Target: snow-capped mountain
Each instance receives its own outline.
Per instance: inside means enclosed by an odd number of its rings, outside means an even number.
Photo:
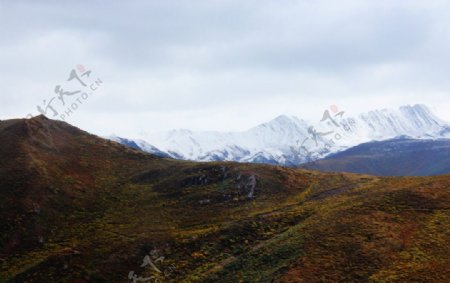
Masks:
[[[106,138],[132,148],[138,149],[161,157],[171,157],[170,155],[165,152],[162,151],[146,142],[142,140],[136,139],[138,140],[133,140],[119,137],[115,135],[110,135],[112,136],[106,137]]]
[[[450,125],[437,117],[424,105],[401,106],[398,110],[383,109],[361,114],[356,117],[345,117],[345,112],[334,109],[324,111],[321,121],[309,122],[295,117],[282,115],[270,121],[243,132],[195,132],[183,129],[175,130],[160,134],[144,135],[141,140],[122,140],[118,137],[110,138],[124,144],[132,142],[144,151],[165,153],[173,158],[202,161],[232,161],[265,163],[285,165],[296,165],[326,156],[331,153],[338,152],[365,142],[377,140],[385,140],[401,136],[407,136],[413,138],[450,138]]]

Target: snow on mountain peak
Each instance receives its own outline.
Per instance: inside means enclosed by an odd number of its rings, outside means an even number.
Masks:
[[[425,105],[416,104],[412,106],[408,105],[402,106],[396,110],[388,109],[376,110],[361,114],[357,117],[348,117],[326,122],[308,122],[293,116],[281,115],[270,121],[262,124],[243,132],[194,132],[186,129],[174,130],[158,135],[147,135],[143,139],[153,145],[152,150],[156,148],[176,158],[205,161],[220,160],[248,162],[257,162],[287,165],[295,165],[308,161],[311,156],[320,157],[366,142],[374,140],[384,140],[400,136],[408,136],[416,138],[440,138],[450,136],[450,125],[436,117]],[[151,148],[147,143],[146,148]]]
[[[370,129],[369,139],[386,139],[401,135],[407,135],[418,138],[426,136],[434,136],[445,126],[444,122],[432,114],[430,110],[424,105],[417,105],[412,106],[408,105],[402,106],[397,110],[392,110],[386,109],[373,111],[359,116],[366,124]]]

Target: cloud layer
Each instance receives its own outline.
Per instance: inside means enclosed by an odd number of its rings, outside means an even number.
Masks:
[[[36,113],[36,106],[54,95],[54,87],[66,80],[71,69],[82,63],[104,82],[101,90],[90,97],[67,121],[92,132],[102,134],[136,135],[141,131],[149,132],[179,128],[227,130],[242,130],[281,114],[290,114],[312,119],[319,118],[324,108],[334,103],[354,114],[371,109],[393,107],[403,104],[425,103],[446,120],[450,120],[449,108],[450,34],[450,4],[446,1],[308,1],[231,1],[93,1],[81,2],[45,1],[0,1],[0,48],[1,118],[21,117],[31,112]]]

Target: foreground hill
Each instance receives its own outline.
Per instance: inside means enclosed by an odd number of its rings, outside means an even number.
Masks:
[[[385,178],[348,174],[332,174],[264,165],[227,163],[194,163],[164,159],[93,136],[69,125],[40,116],[29,120],[0,121],[0,218],[0,282],[134,282],[156,280],[168,282],[448,282],[450,225],[448,215],[450,175],[421,178]]]
[[[424,176],[450,173],[450,139],[428,140],[417,140],[406,138],[401,138],[390,140],[365,143],[335,154],[324,159],[302,165],[302,168],[319,170],[330,172],[349,172],[382,176]]]

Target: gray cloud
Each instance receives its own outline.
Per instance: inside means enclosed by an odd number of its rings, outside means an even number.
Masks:
[[[450,5],[445,1],[312,1],[235,1],[105,1],[73,2],[49,1],[0,1],[0,63],[3,67],[0,73],[2,107],[0,114],[4,118],[22,116],[35,109],[37,104],[51,97],[54,86],[65,80],[71,68],[80,62],[88,66],[106,82],[101,93],[89,100],[70,122],[96,133],[105,134],[109,131],[131,134],[142,129],[153,131],[177,127],[188,127],[196,129],[242,129],[282,113],[314,117],[327,105],[339,103],[357,113],[375,107],[387,107],[410,103],[426,103],[448,120],[448,94],[450,87],[447,77],[450,41],[448,32]],[[228,119],[233,110],[238,115],[245,113],[239,120]]]

